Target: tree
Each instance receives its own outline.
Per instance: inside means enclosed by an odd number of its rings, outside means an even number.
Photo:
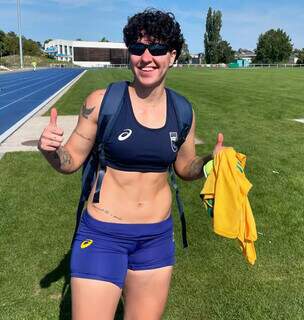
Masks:
[[[0,42],[3,42],[5,37],[6,37],[6,35],[4,31],[0,30]]]
[[[275,63],[287,61],[291,55],[293,46],[292,46],[290,37],[281,29],[276,30],[272,29],[259,36],[256,50],[256,55],[255,62],[262,63]]]
[[[191,56],[189,52],[188,46],[185,41],[185,43],[183,45],[181,52],[181,53],[178,59],[178,63],[183,64],[188,64],[191,58]]]
[[[297,56],[298,57],[297,64],[304,64],[304,47],[303,49],[298,51]]]
[[[5,39],[4,37],[4,44],[6,52],[6,55],[15,55],[19,53],[19,41],[16,34],[13,32],[9,32],[6,35]]]
[[[206,20],[206,31],[204,35],[205,56],[206,62],[207,63],[218,63],[218,46],[221,40],[220,31],[222,24],[222,16],[221,11],[212,11],[212,7],[209,7]]]
[[[12,32],[5,33],[4,31],[0,30],[0,57],[2,56],[13,55],[19,54],[19,39],[16,33],[11,31]],[[40,42],[37,42],[31,39],[27,39],[23,36],[22,35],[22,39],[23,51],[24,55],[38,56],[42,54],[41,50],[41,46]]]
[[[5,34],[1,29],[0,32],[0,58],[4,55],[5,55],[6,52],[4,40],[6,35]]]
[[[98,42],[109,42],[109,40],[104,37],[102,37],[102,39]]]
[[[234,61],[234,52],[229,42],[225,41],[220,41],[217,48],[218,54],[218,63],[230,63],[233,59]]]
[[[40,41],[36,41],[36,43],[40,50],[43,50],[43,47]]]
[[[43,47],[45,47],[45,45],[49,42],[53,40],[54,39],[48,39],[44,41]]]
[[[34,56],[40,56],[42,53],[37,43],[31,39],[24,39],[23,42],[23,47],[24,53],[25,55]]]

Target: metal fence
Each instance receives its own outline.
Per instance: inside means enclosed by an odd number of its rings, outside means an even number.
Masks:
[[[250,64],[249,66],[243,67],[231,68],[226,64],[176,64],[172,66],[175,68],[202,68],[223,69],[241,69],[260,68],[304,68],[304,64]],[[85,68],[92,69],[112,69],[114,68],[127,69],[131,67],[127,64],[105,64],[103,65],[92,65],[91,67],[87,67]]]
[[[230,68],[229,65],[222,63],[218,64],[174,64],[173,67],[176,68],[199,68],[222,69],[246,69],[269,68],[292,68],[290,69],[304,68],[304,64],[251,64],[247,66]],[[38,61],[37,67],[39,68],[43,67],[56,68],[79,68],[80,66],[70,63],[58,61],[53,61],[50,63],[49,59],[45,59],[41,61]],[[89,67],[82,67],[88,69],[126,69],[130,68],[129,64],[93,64]],[[4,57],[0,60],[0,64],[3,68],[0,69],[2,72],[4,68],[15,69],[19,69],[20,67],[18,59],[18,56],[12,56],[9,61],[5,60]],[[24,66],[28,68],[32,67],[31,63],[33,59],[27,58],[29,59],[25,59]]]
[[[250,63],[249,68],[303,68],[304,66],[304,64],[251,64]]]
[[[238,67],[230,68],[229,65],[225,64],[176,64],[178,65],[174,65],[174,67],[181,68],[203,68],[222,69],[244,69],[263,68],[304,68],[304,64],[251,64],[247,66],[243,67]]]

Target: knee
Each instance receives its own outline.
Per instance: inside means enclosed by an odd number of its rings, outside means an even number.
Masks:
[[[124,318],[122,319],[127,320],[143,320],[141,319],[150,320],[160,320],[162,319],[161,316],[157,316],[153,315],[154,316],[148,316],[147,313],[142,313],[144,314],[127,314],[129,315],[124,314]]]
[[[141,319],[150,320],[161,320],[162,318],[162,312],[159,310],[149,310],[143,307],[138,305],[139,306],[135,309],[129,310],[131,309],[125,308],[124,311],[124,320],[143,320]]]

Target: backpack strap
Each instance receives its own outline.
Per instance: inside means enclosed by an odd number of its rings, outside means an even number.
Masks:
[[[113,126],[115,122],[123,104],[123,97],[128,85],[128,82],[125,81],[121,82],[113,83],[107,88],[108,93],[104,98],[101,107],[101,111],[99,114],[97,130],[96,139],[97,151],[99,158],[99,168],[97,181],[96,188],[93,198],[93,203],[97,203],[99,202],[101,186],[105,171],[104,143],[108,138],[112,131]]]
[[[166,89],[172,100],[178,123],[179,132],[178,136],[178,140],[176,144],[179,149],[186,139],[192,124],[193,114],[192,107],[189,101],[184,97],[180,95],[171,89]],[[186,248],[188,247],[186,227],[186,221],[185,217],[184,208],[179,192],[177,181],[173,165],[170,165],[169,170],[170,177],[172,186],[175,191],[176,201],[180,218],[182,230],[182,235],[183,247]]]
[[[193,118],[193,112],[191,103],[184,97],[173,90],[171,89],[166,89],[169,94],[172,100],[174,108],[177,118],[179,130],[179,135],[178,140],[176,145],[177,145],[179,149],[186,139],[187,136],[191,127]]]
[[[180,219],[182,231],[182,236],[183,248],[187,248],[188,246],[187,236],[186,225],[186,221],[184,212],[184,208],[183,203],[180,196],[178,187],[177,182],[176,176],[174,170],[173,165],[170,165],[169,169],[169,173],[171,182],[171,185],[175,191],[176,201]]]
[[[76,217],[76,224],[74,234],[74,238],[79,225],[80,220],[84,206],[90,194],[96,175],[98,175],[98,178],[94,198],[95,202],[99,202],[99,197],[102,180],[105,172],[105,165],[103,147],[103,143],[110,133],[122,103],[124,93],[127,87],[127,82],[123,81],[124,82],[111,83],[108,87],[103,98],[100,108],[98,119],[95,143],[92,150],[83,164],[82,175],[82,185],[81,194],[78,205]],[[100,170],[97,172],[98,165]]]

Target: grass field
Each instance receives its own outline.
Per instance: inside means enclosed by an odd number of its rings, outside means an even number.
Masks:
[[[210,152],[215,142],[217,132],[224,132],[225,144],[247,155],[246,175],[253,184],[249,197],[257,225],[259,239],[256,243],[257,261],[253,267],[246,263],[235,241],[222,238],[213,234],[211,224],[199,197],[202,181],[190,182],[180,182],[181,191],[185,204],[188,227],[189,248],[186,252],[181,247],[180,226],[176,210],[174,210],[177,258],[170,296],[164,320],[234,320],[265,320],[276,319],[289,320],[304,319],[304,216],[303,212],[304,192],[303,160],[304,156],[304,124],[295,122],[290,119],[304,117],[304,70],[222,70],[171,70],[166,84],[182,93],[193,103],[197,121],[197,136],[205,142],[196,148],[198,154]],[[0,239],[1,243],[0,252],[0,319],[6,320],[37,319],[70,319],[70,294],[67,289],[61,300],[64,283],[68,278],[67,255],[74,226],[74,214],[80,190],[80,174],[65,176],[53,171],[38,153],[14,153],[5,155],[0,162]],[[130,70],[102,70],[87,72],[79,81],[57,104],[60,114],[77,114],[86,95],[95,88],[104,87],[110,82],[122,79],[131,79]],[[116,319],[122,319],[120,309]]]

